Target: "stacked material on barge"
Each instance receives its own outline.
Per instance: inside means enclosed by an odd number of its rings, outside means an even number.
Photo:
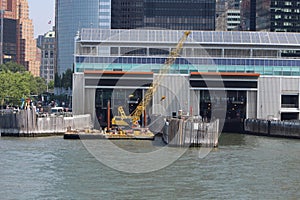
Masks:
[[[214,147],[218,147],[219,127],[219,120],[215,120],[210,122],[205,122],[199,117],[195,117],[193,118],[184,119],[173,118],[167,119],[167,121],[163,133],[163,139],[168,145],[173,146],[177,146],[181,147],[188,146],[195,146]]]
[[[154,134],[147,129],[145,129],[141,131],[141,129],[134,131],[126,133],[104,131],[102,130],[68,130],[64,135],[64,139],[106,139],[115,140],[113,139],[122,140],[154,140]]]

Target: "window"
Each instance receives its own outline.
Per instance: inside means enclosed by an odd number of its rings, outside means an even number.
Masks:
[[[275,15],[275,19],[280,19],[281,17],[281,15]]]
[[[284,108],[296,108],[300,107],[298,105],[299,99],[299,95],[295,94],[293,95],[282,95],[281,98],[281,107]]]

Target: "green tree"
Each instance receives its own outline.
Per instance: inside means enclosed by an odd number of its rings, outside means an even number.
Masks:
[[[13,62],[7,62],[7,63],[0,65],[0,71],[9,71],[14,73],[19,72],[23,73],[24,72],[26,71],[25,67],[17,63]]]
[[[58,73],[55,73],[55,78],[54,87],[60,88],[61,86],[61,77],[62,76],[58,75]]]
[[[38,95],[46,91],[46,85],[45,80],[39,77],[34,77],[31,73],[26,71],[22,73],[18,72],[14,73],[9,70],[7,71],[1,71],[0,74],[0,97],[1,105],[4,105],[5,101],[8,103],[16,104],[20,105],[22,97],[23,98],[27,98],[31,95],[33,94]]]
[[[45,79],[44,79],[40,77],[32,77],[31,81],[30,82],[30,93],[35,95],[39,95],[46,91],[47,89],[47,87]]]
[[[18,104],[20,103],[22,97],[23,98],[29,97],[30,93],[30,80],[32,77],[32,75],[28,73],[13,73],[10,71],[6,72],[1,72],[0,75],[0,93],[1,105],[3,105],[5,100],[9,103]]]
[[[54,81],[52,79],[48,84],[48,89],[53,90],[54,88]]]
[[[63,73],[61,81],[61,86],[66,89],[71,88],[72,90],[73,75],[73,71],[70,69],[68,69]]]

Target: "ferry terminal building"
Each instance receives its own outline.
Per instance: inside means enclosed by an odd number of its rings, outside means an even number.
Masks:
[[[181,54],[161,81],[161,85],[158,89],[146,110],[147,114],[176,115],[178,110],[193,115],[200,115],[205,118],[218,117],[218,113],[227,120],[251,118],[290,120],[299,119],[300,67],[300,33],[244,32],[192,31],[184,44]],[[183,31],[171,30],[116,30],[82,29],[80,33],[75,39],[74,69],[73,84],[73,114],[91,114],[94,121],[98,121],[101,126],[106,126],[108,109],[110,109],[111,116],[118,114],[117,109],[121,105],[128,116],[140,101],[155,78],[159,76],[159,72],[170,52],[176,45],[183,34]],[[162,96],[166,97],[162,102]]]

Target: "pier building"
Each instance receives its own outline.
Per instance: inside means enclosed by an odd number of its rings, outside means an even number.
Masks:
[[[300,67],[300,34],[294,33],[246,32],[193,31],[183,46],[182,52],[166,75],[162,82],[162,88],[156,92],[148,112],[154,114],[163,112],[169,115],[175,115],[178,110],[194,115],[199,114],[204,117],[210,118],[213,110],[218,110],[218,105],[226,105],[226,110],[224,116],[228,121],[249,118],[299,119]],[[107,109],[111,109],[112,114],[117,113],[117,107],[123,105],[127,114],[137,105],[164,63],[171,49],[175,47],[183,32],[176,30],[116,30],[82,29],[80,33],[75,40],[73,90],[73,113],[78,114],[90,113],[95,121],[99,121],[104,127],[107,122]],[[173,96],[170,100],[161,102],[161,97],[167,94]],[[223,96],[218,96],[220,91]]]

